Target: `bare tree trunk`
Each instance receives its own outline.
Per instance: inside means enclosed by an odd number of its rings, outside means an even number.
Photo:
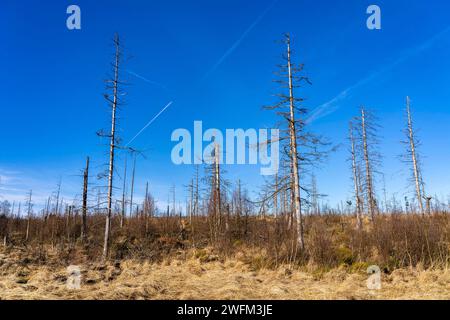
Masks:
[[[426,211],[428,215],[431,215],[431,202],[432,198],[430,197],[426,197]]]
[[[408,132],[408,136],[409,140],[411,157],[412,157],[413,169],[415,183],[416,195],[419,206],[420,212],[424,215],[424,209],[422,200],[423,196],[421,188],[419,167],[416,154],[416,149],[414,133],[413,128],[412,118],[410,110],[410,99],[408,96],[406,99],[406,106],[408,125],[407,124]]]
[[[30,190],[28,199],[27,208],[28,206],[27,213],[27,219],[26,232],[25,241],[27,241],[28,243],[30,232],[31,217],[32,203],[32,190]]]
[[[279,193],[278,186],[278,174],[275,174],[275,191],[273,200],[274,208],[274,213],[275,217],[278,217],[278,191]]]
[[[198,164],[196,167],[196,175],[195,190],[194,199],[193,218],[194,218],[192,221],[191,228],[192,236],[193,246],[195,249],[196,243],[195,236],[196,228],[195,223],[197,216],[198,218],[199,210],[199,175]]]
[[[195,194],[195,198],[194,211],[194,215],[197,216],[198,216],[199,212],[199,169],[197,164],[196,169],[196,177]]]
[[[15,201],[13,201],[12,209],[11,210],[10,217],[6,216],[6,220],[5,233],[3,239],[3,246],[6,248],[9,235],[10,229],[10,220],[13,220],[15,207]]]
[[[132,177],[131,183],[130,198],[130,202],[129,215],[132,216],[133,212],[133,205],[134,187],[135,176],[136,160],[136,153],[135,155],[133,164]]]
[[[352,168],[353,175],[354,187],[356,206],[357,228],[362,230],[362,210],[361,205],[360,188],[359,177],[357,168],[356,153],[355,140],[354,140],[352,123],[350,121],[350,126],[349,130],[351,146]]]
[[[241,182],[240,178],[238,181],[238,207],[236,211],[236,215],[239,223],[242,214],[243,212],[242,194]]]
[[[59,213],[59,202],[61,187],[61,178],[58,183],[58,187],[57,192],[56,200],[55,215],[58,215]]]
[[[82,219],[81,238],[82,242],[85,242],[87,238],[87,196],[88,190],[89,168],[89,164],[90,160],[87,156],[86,162],[86,166],[84,171],[83,180],[83,190],[82,211]]]
[[[172,202],[173,200],[172,204],[173,208],[172,206],[172,212],[171,212],[173,216],[176,216],[177,213],[176,212],[177,208],[176,210],[176,187],[174,183],[172,186]]]
[[[114,40],[115,50],[116,48],[115,57],[114,72],[113,89],[112,112],[111,124],[110,143],[110,155],[109,159],[108,182],[107,209],[107,213],[105,225],[105,230],[103,252],[103,260],[107,259],[109,252],[110,233],[111,225],[112,208],[113,186],[114,164],[114,160],[116,143],[115,139],[116,131],[116,113],[118,101],[118,91],[120,51],[120,47],[119,38],[116,33]]]
[[[195,180],[191,179],[191,183],[189,187],[190,197],[188,209],[189,211],[189,223],[192,229],[192,224],[194,205],[193,206],[194,198],[194,181]]]
[[[44,224],[47,225],[48,220],[50,212],[50,207],[51,199],[49,196],[47,199],[45,211],[44,216]]]
[[[215,205],[216,227],[216,231],[217,233],[220,229],[221,223],[221,193],[220,182],[221,184],[220,177],[220,149],[218,144],[215,144],[215,172],[214,170],[215,178]]]
[[[73,206],[69,206],[71,205],[67,206],[67,217],[66,224],[67,238],[67,242],[70,243],[71,230],[71,226],[72,210]]]
[[[123,228],[125,219],[126,211],[126,185],[127,167],[127,158],[125,158],[124,169],[123,185],[122,196],[122,205],[121,209],[120,226],[121,230]]]
[[[382,174],[383,184],[383,190],[384,206],[384,211],[385,213],[389,213],[388,203],[387,198],[387,194],[386,183],[385,176],[386,175]]]
[[[149,223],[148,225],[149,208],[149,204],[148,187],[148,181],[146,184],[145,198],[144,207],[144,211],[145,227],[145,231],[146,235],[148,232]]]
[[[370,216],[372,221],[374,221],[376,207],[375,209],[375,201],[373,187],[372,172],[370,164],[370,160],[369,155],[367,138],[366,117],[364,108],[361,108],[361,118],[362,128],[363,148],[364,158],[366,170],[366,184],[368,201],[369,211]]]
[[[293,82],[292,71],[291,58],[290,39],[289,35],[286,36],[287,50],[288,73],[289,81],[289,89],[290,111],[289,128],[290,126],[290,142],[291,150],[290,154],[291,156],[293,175],[294,199],[293,197],[294,207],[294,211],[296,219],[297,226],[297,242],[303,251],[305,247],[304,242],[304,234],[303,221],[301,209],[300,184],[299,174],[298,155],[297,144],[296,127],[295,125],[296,121],[294,109],[294,101],[295,101],[293,89]]]
[[[319,214],[318,204],[318,200],[319,196],[317,188],[317,182],[316,177],[314,173],[312,173],[311,176],[311,200],[312,214],[317,215]]]

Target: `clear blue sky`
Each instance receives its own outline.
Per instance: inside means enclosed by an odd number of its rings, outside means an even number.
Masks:
[[[166,203],[169,186],[176,184],[179,197],[193,172],[193,168],[173,165],[170,160],[172,130],[179,128],[192,129],[194,120],[202,120],[207,128],[269,128],[275,121],[273,114],[260,108],[272,102],[276,87],[271,81],[284,48],[277,42],[286,31],[292,34],[295,62],[304,62],[313,86],[298,93],[307,99],[306,104],[311,110],[333,101],[311,125],[311,129],[326,136],[335,144],[345,143],[349,118],[357,114],[357,107],[363,104],[376,111],[383,129],[381,147],[388,191],[400,197],[408,193],[407,185],[408,171],[397,157],[403,150],[401,146],[405,95],[411,95],[416,126],[423,141],[424,177],[430,191],[444,197],[448,195],[450,140],[447,129],[450,118],[450,58],[450,1],[378,1],[281,0],[239,1],[235,0],[173,1],[21,1],[3,0],[0,5],[0,28],[1,32],[0,69],[1,118],[0,197],[22,201],[27,191],[33,188],[37,205],[55,188],[60,176],[64,196],[69,199],[82,192],[80,173],[87,155],[91,156],[93,169],[97,171],[107,160],[107,147],[95,134],[97,130],[108,127],[109,113],[102,95],[113,51],[111,40],[115,31],[124,39],[126,56],[131,56],[124,68],[148,80],[124,73],[125,78],[133,84],[128,89],[127,104],[120,112],[120,134],[127,142],[165,105],[173,99],[174,104],[134,142],[134,147],[147,150],[147,158],[139,160],[137,170],[137,192],[142,196],[146,180],[162,207]],[[331,206],[352,194],[347,150],[345,146],[331,156],[317,173],[319,190],[327,195]],[[255,192],[262,181],[258,167],[228,167],[228,179],[234,181],[239,177]],[[82,30],[70,32],[66,27],[66,7],[71,4],[80,5],[82,14]],[[382,31],[371,31],[366,28],[366,8],[371,4],[380,5],[382,12]]]

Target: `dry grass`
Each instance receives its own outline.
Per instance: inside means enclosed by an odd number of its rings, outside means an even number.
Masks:
[[[36,264],[16,255],[2,253],[0,257],[0,299],[150,299],[154,300],[165,299],[450,299],[450,271],[444,270],[398,269],[390,274],[382,274],[383,289],[379,291],[369,291],[366,286],[366,276],[364,270],[350,270],[344,267],[325,272],[321,272],[311,267],[306,267],[301,270],[292,270],[286,267],[280,267],[275,270],[254,269],[238,257],[222,261],[213,258],[209,259],[182,256],[162,263],[155,263],[127,260],[102,266],[88,263],[80,264],[83,279],[81,289],[69,291],[66,287],[66,267],[59,263]]]
[[[285,217],[277,219],[252,217],[242,221],[236,218],[229,221],[229,230],[223,230],[212,240],[208,217],[197,217],[190,226],[178,217],[148,219],[148,225],[139,217],[128,219],[125,228],[119,229],[117,221],[113,221],[113,232],[111,242],[110,262],[106,265],[99,264],[102,248],[103,216],[90,216],[89,221],[89,236],[86,242],[80,242],[79,219],[66,226],[67,220],[62,217],[53,217],[51,222],[40,219],[34,220],[30,240],[24,241],[24,219],[16,218],[8,222],[6,246],[0,245],[0,299],[450,299],[450,214],[436,213],[431,216],[391,214],[378,216],[373,223],[366,220],[364,230],[355,230],[355,218],[337,215],[309,216],[305,218],[305,233],[306,251],[298,250],[295,234],[288,229]],[[367,276],[366,271],[369,265],[378,265],[383,270],[382,281],[383,288],[379,291],[368,290],[366,284]],[[66,288],[67,274],[66,268],[70,265],[80,265],[83,279],[80,290],[70,290]]]

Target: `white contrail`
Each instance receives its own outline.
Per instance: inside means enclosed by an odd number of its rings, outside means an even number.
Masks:
[[[309,124],[318,119],[333,113],[340,107],[337,103],[350,96],[353,91],[369,82],[375,78],[390,70],[399,64],[403,62],[412,56],[421,52],[429,48],[440,38],[445,34],[450,31],[450,25],[440,32],[436,34],[432,37],[421,44],[407,50],[401,56],[391,63],[359,81],[341,92],[336,96],[332,99],[314,109],[309,117],[305,121],[306,124]]]
[[[202,79],[202,81],[206,80],[225,60],[241,43],[246,37],[253,29],[265,16],[268,12],[275,4],[278,0],[274,0],[262,13],[245,31],[241,36],[223,55],[209,71],[205,73],[205,74]]]
[[[139,74],[131,70],[127,70],[126,72],[148,83],[159,87],[167,91],[168,90],[167,87],[157,82],[150,80]]]
[[[126,147],[127,147],[140,135],[145,131],[145,129],[149,127],[162,113],[172,105],[173,101],[170,101],[162,110],[145,125],[127,144]]]

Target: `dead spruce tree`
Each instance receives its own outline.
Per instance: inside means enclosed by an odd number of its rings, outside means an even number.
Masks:
[[[240,225],[242,214],[243,216],[243,204],[242,187],[241,180],[239,179],[236,184],[236,186],[232,194],[231,203],[232,201],[233,214],[236,220],[236,223],[239,236],[240,234],[240,229],[241,225]]]
[[[221,174],[220,149],[218,144],[215,144],[213,154],[212,153],[213,162],[210,168],[211,176],[210,174],[211,190],[209,212],[210,225],[211,230],[211,234],[213,241],[217,241],[220,232],[222,221],[222,202],[221,191],[222,193],[221,184]]]
[[[133,206],[134,188],[135,179],[136,165],[137,155],[135,152],[134,157],[132,173],[131,182],[130,198],[129,215],[132,216],[133,214]]]
[[[217,222],[217,226],[219,229],[221,222],[222,213],[221,192],[221,185],[220,164],[221,166],[220,159],[220,149],[218,144],[215,144],[214,161],[214,169],[213,198],[214,212],[215,218]]]
[[[199,165],[196,165],[195,174],[195,185],[193,201],[193,215],[194,217],[198,217],[199,213],[200,198],[199,183]]]
[[[112,75],[106,82],[106,88],[109,92],[103,95],[111,109],[111,128],[109,133],[98,132],[98,135],[109,139],[109,162],[107,176],[107,208],[105,226],[102,260],[106,260],[109,253],[109,247],[111,232],[111,225],[113,198],[113,188],[115,164],[115,154],[120,142],[116,132],[117,120],[117,113],[119,106],[123,104],[120,98],[124,94],[120,87],[124,84],[119,79],[122,57],[120,40],[118,34],[115,34],[113,42],[115,50],[114,59],[112,66]]]
[[[379,139],[377,134],[379,128],[374,114],[368,111],[364,106],[360,108],[361,116],[355,119],[358,123],[357,133],[356,156],[363,163],[362,167],[364,172],[361,176],[361,181],[363,193],[364,196],[369,216],[372,222],[379,211],[378,203],[376,198],[375,179],[375,174],[379,173],[376,169],[381,166],[381,156],[378,150]]]
[[[81,239],[84,243],[85,242],[87,238],[87,210],[88,190],[89,168],[89,163],[90,159],[91,158],[87,157],[86,162],[86,166],[83,175],[83,185],[82,206],[82,218],[81,235]]]
[[[407,122],[405,132],[407,140],[402,142],[406,145],[406,153],[407,154],[403,155],[403,160],[407,163],[411,165],[412,176],[412,180],[415,188],[416,198],[419,208],[421,214],[425,214],[423,200],[428,198],[425,196],[424,185],[421,168],[420,159],[417,148],[420,146],[420,142],[417,138],[413,125],[413,121],[411,112],[410,107],[410,99],[408,96],[406,99],[406,118]]]
[[[189,218],[189,225],[192,226],[193,219],[194,203],[194,179],[191,179],[191,180],[188,186],[187,187],[187,191],[189,195],[189,198],[187,204],[187,214]]]
[[[14,201],[11,209],[11,204],[6,200],[2,200],[4,201],[0,201],[0,234],[2,235],[3,245],[5,247],[7,246],[10,220],[12,220],[14,213],[14,209],[15,203]]]
[[[278,83],[283,91],[277,95],[279,102],[271,106],[263,107],[267,110],[274,110],[281,120],[278,124],[281,134],[280,138],[282,154],[283,159],[279,163],[287,162],[289,168],[284,176],[279,176],[276,183],[278,192],[289,190],[292,206],[291,211],[294,222],[290,225],[295,226],[296,236],[296,242],[300,249],[305,250],[304,233],[304,225],[302,211],[302,201],[308,201],[301,198],[301,192],[307,190],[301,183],[301,176],[305,175],[306,167],[310,165],[316,165],[326,152],[319,152],[319,146],[325,144],[321,138],[307,131],[305,122],[307,113],[307,109],[302,106],[304,99],[299,97],[296,92],[297,89],[306,84],[311,84],[309,80],[304,74],[304,64],[297,65],[293,63],[291,47],[291,42],[290,35],[286,34],[283,42],[286,46],[285,63],[279,66],[279,71],[275,74],[280,78],[274,82]],[[273,199],[273,194],[268,195]]]
[[[123,183],[122,192],[121,209],[120,222],[120,226],[121,230],[124,226],[124,224],[126,213],[126,192],[127,172],[127,158],[125,155],[124,166]]]
[[[199,165],[195,165],[195,173],[188,187],[190,196],[189,205],[189,224],[191,229],[192,241],[194,248],[195,246],[195,233],[196,229],[194,223],[197,218],[198,218],[199,214],[199,203],[200,199],[199,186]]]
[[[145,232],[146,236],[148,234],[149,226],[149,219],[154,217],[155,213],[155,202],[153,197],[149,192],[149,185],[147,181],[146,183],[145,196],[142,204],[143,210],[142,215],[145,222]]]
[[[32,209],[33,205],[32,200],[32,190],[30,190],[26,201],[27,211],[27,219],[26,230],[25,241],[29,241],[31,223],[32,213]]]
[[[224,212],[227,207],[227,195],[228,181],[224,177],[225,172],[222,165],[223,161],[223,154],[218,143],[214,143],[210,145],[211,149],[210,155],[205,160],[206,165],[205,168],[205,176],[203,180],[208,191],[206,198],[207,202],[207,207],[206,209],[210,231],[210,238],[213,243],[218,241],[224,226],[227,227],[227,220],[224,219]]]
[[[350,122],[349,127],[349,138],[351,146],[350,151],[351,155],[352,177],[354,188],[355,209],[356,213],[357,221],[357,228],[362,230],[362,217],[363,211],[361,195],[362,191],[361,182],[361,175],[360,166],[357,160],[357,152],[355,139],[354,134],[354,130],[352,122]]]
[[[187,186],[187,190],[189,194],[189,197],[187,211],[189,218],[189,224],[191,225],[191,229],[193,229],[193,222],[194,218],[198,216],[199,206],[199,165],[195,165],[195,170],[194,177],[192,178],[190,182]]]
[[[316,175],[313,172],[311,175],[310,196],[310,208],[309,213],[315,215],[319,215],[320,213],[319,203],[319,199],[322,195],[318,191]]]

